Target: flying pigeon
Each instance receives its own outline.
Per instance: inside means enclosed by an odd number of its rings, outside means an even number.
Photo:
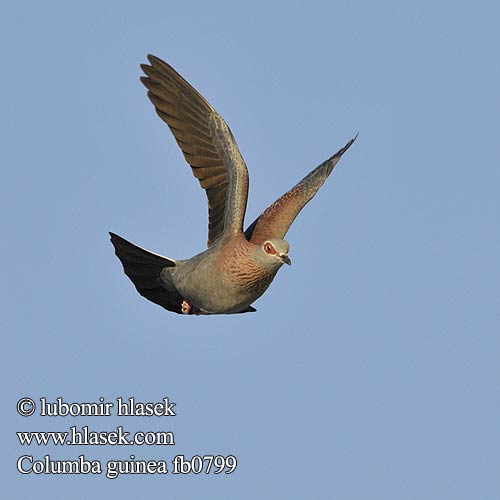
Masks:
[[[145,74],[141,80],[148,90],[147,94],[160,118],[168,125],[192,170],[208,197],[208,248],[188,260],[174,260],[139,247],[111,232],[111,241],[127,275],[142,296],[170,311],[181,314],[226,314],[252,312],[257,310],[251,306],[267,289],[284,263],[290,265],[289,244],[283,239],[293,221],[304,206],[311,200],[330,174],[341,157],[354,142],[355,137],[336,153],[312,171],[290,190],[273,203],[243,232],[243,226],[248,194],[248,171],[232,133],[225,121],[197,90],[193,87],[168,64],[155,56],[148,55],[149,64],[140,65]]]

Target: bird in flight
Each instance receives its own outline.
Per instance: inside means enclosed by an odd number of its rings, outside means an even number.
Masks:
[[[193,87],[168,64],[155,56],[148,55],[149,64],[140,65],[145,74],[141,80],[148,90],[147,94],[160,118],[168,125],[192,170],[208,197],[208,236],[207,249],[187,260],[174,260],[139,247],[111,232],[111,241],[127,275],[142,296],[170,311],[181,314],[225,314],[251,312],[256,310],[250,305],[264,293],[283,264],[290,265],[289,245],[284,236],[301,209],[311,200],[330,174],[337,163],[357,137],[352,138],[344,147],[313,170],[291,189],[275,201],[244,231],[243,227],[248,193],[248,171],[232,133],[225,121],[198,91]]]

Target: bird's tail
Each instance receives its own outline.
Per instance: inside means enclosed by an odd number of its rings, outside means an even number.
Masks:
[[[129,242],[123,238],[115,234],[110,232],[111,241],[115,249],[115,253],[123,265],[125,273],[133,282],[137,288],[151,288],[158,285],[158,279],[163,268],[175,266],[175,261],[137,246]]]
[[[180,312],[180,306],[182,299],[173,284],[164,280],[160,281],[160,276],[163,269],[176,266],[176,261],[160,255],[146,250],[131,243],[119,236],[110,232],[111,241],[115,249],[116,254],[123,266],[125,274],[130,278],[139,293],[146,298],[168,309],[176,312]]]

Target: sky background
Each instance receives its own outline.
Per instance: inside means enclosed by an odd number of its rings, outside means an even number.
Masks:
[[[3,1],[0,8],[0,106],[2,250],[2,440],[0,497],[7,499],[191,499],[492,500],[500,497],[500,151],[500,6],[499,2],[406,1],[190,2],[67,2]],[[187,258],[203,250],[207,238],[206,201],[165,124],[156,115],[138,79],[148,52],[167,60],[207,98],[231,126],[249,168],[250,190],[247,222],[359,131],[359,138],[287,234],[293,267],[282,269],[252,315],[185,317],[169,313],[139,296],[123,272],[107,236],[109,229],[140,245],[173,258]],[[103,476],[20,475],[15,460],[23,454],[61,459],[127,460],[132,452],[139,459],[171,460],[176,454],[235,454],[239,466],[232,475],[129,475],[110,480]],[[177,417],[159,418],[18,416],[15,403],[23,396],[75,402],[134,397],[139,401],[160,401],[166,396],[176,403]],[[175,447],[20,447],[15,431],[66,431],[72,424],[98,430],[165,430],[175,432]]]

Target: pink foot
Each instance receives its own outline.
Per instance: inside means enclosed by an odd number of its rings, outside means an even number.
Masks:
[[[182,314],[186,314],[188,315],[192,314],[197,315],[202,315],[207,314],[207,313],[201,310],[196,307],[187,299],[183,299],[183,301],[181,304],[181,310]]]
[[[186,299],[183,299],[181,306],[181,310],[182,314],[193,314],[194,312],[194,308],[190,301]]]

